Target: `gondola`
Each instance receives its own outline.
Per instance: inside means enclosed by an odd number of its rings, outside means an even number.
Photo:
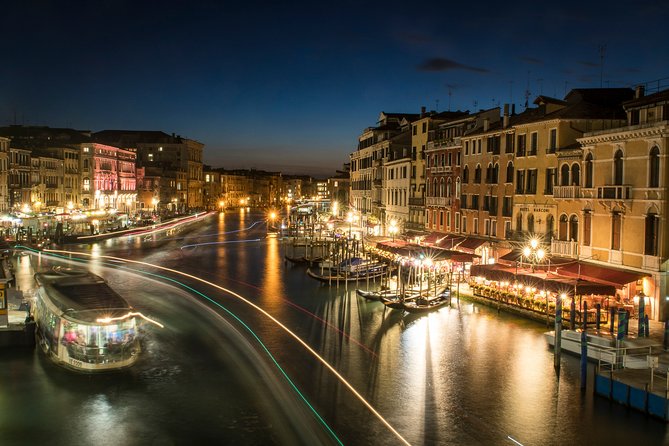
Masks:
[[[432,298],[427,298],[423,297],[410,301],[403,302],[403,309],[408,312],[414,313],[429,312],[450,304],[451,300],[451,296],[450,291],[447,290]]]
[[[390,299],[399,297],[399,294],[397,290],[375,290],[377,291],[356,289],[357,295],[366,299],[370,300],[379,301],[383,298],[390,298]]]
[[[323,274],[316,273],[309,268],[307,270],[307,274],[311,277],[322,282],[351,282],[377,278],[385,274],[384,268],[372,269],[353,273],[343,274],[332,273],[329,271],[325,270]]]

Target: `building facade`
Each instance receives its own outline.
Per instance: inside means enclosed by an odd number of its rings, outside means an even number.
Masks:
[[[582,160],[583,178],[578,191],[581,225],[579,244],[580,254],[595,263],[615,265],[647,274],[645,278],[628,285],[624,293],[637,299],[647,295],[647,310],[653,319],[668,320],[669,316],[667,272],[669,253],[669,238],[667,234],[667,222],[669,183],[669,90],[645,96],[642,88],[638,88],[635,97],[625,103],[626,125],[615,128],[588,132],[578,139],[583,151]]]

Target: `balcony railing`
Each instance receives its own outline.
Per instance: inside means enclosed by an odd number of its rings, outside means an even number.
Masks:
[[[551,251],[552,255],[556,255],[568,257],[578,257],[578,242],[574,241],[569,241],[553,240],[551,243]]]
[[[425,204],[425,198],[421,197],[415,197],[411,198],[411,196],[408,200],[409,207],[410,206],[424,206]]]
[[[632,185],[608,185],[606,186],[601,186],[597,187],[597,198],[603,200],[630,200],[632,197]]]
[[[425,225],[417,222],[408,221],[404,223],[404,225],[405,229],[410,230],[420,231],[425,230]]]
[[[580,198],[580,186],[576,185],[570,186],[553,186],[553,197],[556,199],[576,199]]]
[[[430,167],[430,171],[432,174],[439,173],[445,173],[449,174],[452,173],[452,166],[432,166],[434,167]]]
[[[439,206],[443,207],[452,205],[451,204],[451,197],[427,197],[425,198],[426,204],[426,206]]]

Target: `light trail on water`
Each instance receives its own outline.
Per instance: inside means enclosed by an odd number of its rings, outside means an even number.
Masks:
[[[135,270],[127,267],[119,266],[118,263],[124,263],[126,259],[116,258],[114,263],[100,262],[106,266],[112,266],[116,269],[126,270],[134,274],[142,274],[154,277],[174,283],[200,296],[224,310],[226,312],[241,324],[256,340],[289,384],[321,423],[337,442],[343,446],[343,443],[332,429],[299,389],[259,337],[244,321],[231,311],[221,304],[208,296],[184,283],[170,277],[145,271]],[[71,254],[82,254],[93,258],[97,260],[102,257],[110,257],[108,256],[94,256],[86,253],[71,251],[50,250],[46,251],[39,251],[29,247],[17,245],[16,248],[24,249],[34,255],[40,255],[44,254],[49,257],[65,260],[77,263],[88,263],[90,260],[79,258],[73,258]],[[69,256],[55,254],[56,252],[61,253],[67,253]]]
[[[111,256],[97,256],[97,258],[113,259],[146,266],[173,273],[200,282],[229,294],[248,305],[265,316],[300,344],[315,358],[329,370],[377,419],[405,445],[411,445],[346,379],[326,360],[296,334],[281,322],[262,308],[239,294],[231,290],[193,275],[170,268],[145,262]],[[158,277],[177,283],[201,296],[225,311],[245,326],[260,344],[294,389],[330,431],[339,440],[334,433],[301,393],[257,335],[237,316],[221,304],[195,289],[172,278],[156,275]],[[46,249],[41,252],[68,255],[76,254],[93,257],[93,255],[87,253],[72,251]],[[31,248],[21,247],[38,253]],[[127,268],[135,273],[136,270]],[[125,268],[114,265],[118,268]],[[147,274],[153,273],[143,272]]]
[[[350,341],[357,345],[362,349],[371,355],[376,360],[378,357],[377,353],[356,339],[346,332],[337,327],[305,308],[292,302],[289,300],[281,298],[284,303],[308,315],[314,319],[322,323],[322,324],[340,334]],[[247,282],[217,274],[215,274],[225,280],[235,282],[256,290],[262,292],[262,288]]]
[[[166,241],[183,240],[188,238],[199,239],[199,238],[212,237],[222,235],[226,235],[248,231],[255,227],[255,226],[263,223],[263,220],[256,220],[250,225],[244,228],[228,231],[214,233],[204,234],[195,236],[191,236],[169,237],[162,239]],[[187,244],[183,246],[188,246]]]
[[[263,240],[259,238],[257,239],[249,239],[235,240],[215,242],[208,242],[193,244],[184,245],[180,247],[180,249],[189,248],[208,245],[219,245],[237,243],[242,243],[257,242]]]

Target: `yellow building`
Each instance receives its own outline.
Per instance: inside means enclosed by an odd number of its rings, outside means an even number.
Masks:
[[[669,90],[645,96],[642,88],[638,88],[634,99],[624,103],[627,118],[626,125],[607,130],[587,132],[578,142],[582,145],[584,178],[581,187],[580,202],[583,221],[582,239],[579,244],[581,255],[589,258],[598,263],[619,265],[629,270],[647,274],[646,278],[630,284],[623,291],[622,296],[637,304],[642,292],[647,298],[646,312],[654,319],[667,320],[669,309],[666,297],[669,293],[667,282],[667,260],[669,256],[669,240],[666,236],[669,182],[668,178],[669,168],[667,153],[669,148]]]
[[[386,223],[386,203],[387,197],[384,185],[385,180],[384,163],[408,151],[411,143],[409,124],[417,118],[418,114],[380,113],[377,126],[366,128],[359,137],[357,150],[350,155],[350,176],[351,180],[350,201],[349,205],[356,213],[360,213],[361,223],[371,228],[376,227],[377,231],[385,233],[385,230],[381,229],[376,225]]]

